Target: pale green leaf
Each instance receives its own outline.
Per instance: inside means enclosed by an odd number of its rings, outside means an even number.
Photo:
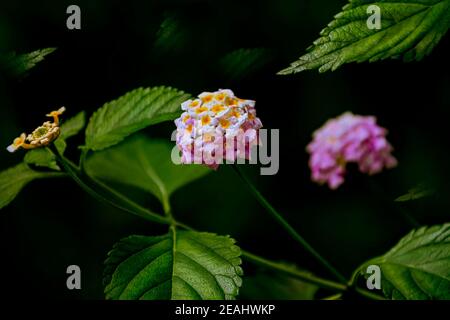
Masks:
[[[135,300],[139,299],[148,300],[211,300],[234,299],[237,295],[242,282],[240,277],[242,274],[240,254],[240,249],[235,245],[235,241],[228,237],[213,234],[188,231],[176,231],[172,228],[168,235],[156,237],[138,236],[131,236],[122,240],[116,244],[105,262],[105,274],[104,281],[106,298],[117,300]]]
[[[401,240],[398,244],[382,257],[376,258],[364,264],[360,270],[360,274],[364,274],[368,265],[378,265],[381,270],[381,287],[386,297],[393,299],[423,300],[424,299],[437,299],[450,300],[450,223],[429,227],[422,227],[411,232]]]
[[[86,165],[86,170],[90,175],[109,182],[116,182],[140,188],[149,192],[156,196],[166,206],[170,195],[179,188],[211,172],[207,167],[199,165],[174,165],[171,159],[171,152],[176,146],[168,140],[162,139],[151,139],[142,135],[137,135],[126,140],[122,143],[109,149],[97,152],[88,158]]]
[[[86,132],[86,147],[95,151],[104,149],[118,143],[128,136],[148,126],[177,118],[181,111],[181,103],[188,99],[190,96],[181,91],[168,87],[155,87],[153,88],[140,88],[126,94],[118,99],[106,104],[94,113],[89,122]]]
[[[403,56],[405,61],[418,60],[429,54],[449,28],[450,22],[450,0],[351,0],[328,26],[321,33],[321,37],[309,48],[309,52],[301,57],[288,68],[278,74],[289,74],[318,68],[320,72],[336,69],[345,63],[383,60],[389,58],[397,58]],[[368,29],[367,21],[371,14],[367,12],[368,6],[375,4],[381,9],[381,29]]]
[[[19,193],[27,184],[36,179],[58,176],[63,175],[58,173],[51,173],[41,172],[35,171],[29,168],[24,162],[18,165],[1,172],[0,173],[0,209],[8,205]]]

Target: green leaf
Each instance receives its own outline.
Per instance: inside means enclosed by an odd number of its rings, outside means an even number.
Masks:
[[[265,66],[269,62],[270,58],[269,50],[262,48],[253,48],[251,49],[239,49],[229,53],[221,59],[220,64],[222,71],[227,78],[235,80],[241,79],[250,74]]]
[[[291,277],[281,273],[268,270],[262,269],[257,271],[255,275],[245,277],[239,298],[244,300],[251,299],[262,300],[266,299],[273,300],[313,300],[318,288],[317,286]],[[286,265],[287,268],[297,268],[294,266],[290,265]]]
[[[235,241],[228,237],[213,234],[187,231],[176,231],[172,228],[169,234],[157,237],[137,236],[131,236],[122,240],[116,244],[105,262],[105,294],[107,299],[133,300],[137,299],[152,300],[199,300],[235,299],[242,282],[240,277],[242,274],[240,254],[240,249],[235,245]]]
[[[66,140],[71,137],[77,135],[84,127],[86,123],[86,115],[84,111],[82,111],[75,115],[74,117],[70,118],[62,123],[61,128],[59,139]]]
[[[165,206],[168,206],[168,200],[171,194],[181,187],[211,172],[211,170],[202,165],[174,165],[171,159],[171,153],[175,145],[164,139],[151,139],[142,135],[138,135],[128,139],[122,143],[116,146],[103,151],[97,152],[88,158],[86,165],[86,171],[90,175],[109,182],[117,182],[140,188],[149,192],[156,196]]]
[[[156,87],[152,88],[140,88],[126,94],[118,99],[106,104],[94,113],[89,122],[86,132],[86,147],[95,151],[104,149],[114,145],[121,141],[126,137],[148,126],[177,118],[181,112],[181,103],[188,99],[190,96],[181,91],[168,87]]]
[[[427,188],[421,185],[418,186],[407,191],[409,192],[399,197],[394,200],[394,201],[399,202],[403,202],[420,199],[420,198],[427,197],[435,193],[436,192],[432,189]]]
[[[173,55],[178,53],[184,49],[189,48],[189,29],[187,26],[178,14],[172,14],[166,14],[165,18],[161,24],[159,29],[156,35],[154,46],[158,54]]]
[[[378,265],[381,270],[381,287],[386,297],[393,299],[408,299],[412,300],[433,299],[450,299],[450,223],[447,224],[420,228],[411,232],[401,240],[398,244],[382,257],[376,258],[364,264],[358,273],[365,274],[368,265]]]
[[[319,68],[320,72],[335,70],[344,63],[368,61],[372,62],[389,58],[397,58],[403,56],[405,61],[420,60],[425,56],[429,54],[449,28],[450,22],[450,0],[351,0],[328,26],[321,33],[321,37],[309,48],[309,52],[301,57],[288,68],[278,74],[289,74]],[[381,29],[369,29],[366,22],[372,13],[367,13],[368,7],[373,4],[377,5],[381,10]]]
[[[37,149],[31,150],[26,153],[24,158],[24,162],[30,165],[34,165],[40,167],[46,167],[55,170],[59,171],[61,169],[60,168],[57,164],[57,163],[56,159],[54,155],[49,149],[45,148],[41,148]]]
[[[12,54],[7,58],[6,66],[11,72],[17,76],[23,74],[32,68],[38,63],[44,60],[45,56],[55,51],[57,48],[47,48],[43,49],[37,50],[30,53],[18,55]]]
[[[61,154],[63,154],[67,146],[65,140],[71,137],[76,135],[84,128],[85,124],[85,113],[86,112],[82,111],[75,116],[62,123],[60,135],[56,141],[54,142],[56,147]],[[54,170],[61,170],[57,164],[56,158],[54,154],[49,150],[45,148],[38,148],[40,149],[29,150],[25,155],[24,161],[28,164],[33,165],[40,167],[47,167]]]
[[[14,167],[8,169],[4,171],[0,172],[0,209],[8,205],[19,193],[28,183],[36,179],[45,178],[56,176],[60,176],[63,174],[55,173],[48,173],[35,171],[29,168],[24,162]]]

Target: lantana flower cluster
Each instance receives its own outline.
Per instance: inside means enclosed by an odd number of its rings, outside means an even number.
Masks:
[[[189,164],[193,163],[206,165],[215,170],[225,159],[230,162],[234,162],[237,158],[250,159],[251,147],[258,144],[258,131],[262,126],[260,119],[256,117],[255,101],[237,98],[231,90],[226,89],[213,92],[203,92],[197,98],[185,101],[181,106],[183,113],[175,122],[177,127],[176,142],[181,152],[181,163]]]
[[[61,107],[59,110],[53,111],[45,116],[53,118],[53,122],[47,121],[37,128],[30,134],[27,135],[23,133],[13,141],[13,143],[6,148],[10,152],[14,152],[21,148],[26,149],[33,149],[48,146],[52,142],[58,138],[60,134],[60,124],[59,117],[65,112],[65,107]]]
[[[332,189],[338,188],[344,181],[344,177],[347,163],[356,163],[360,171],[371,175],[378,173],[385,168],[391,168],[397,165],[397,161],[392,155],[393,148],[386,138],[387,130],[377,125],[375,116],[363,116],[357,115],[347,112],[336,118],[328,120],[321,128],[314,132],[313,137],[313,141],[307,146],[307,150],[310,154],[309,164],[311,171],[311,176],[312,180],[321,184],[326,183]]]

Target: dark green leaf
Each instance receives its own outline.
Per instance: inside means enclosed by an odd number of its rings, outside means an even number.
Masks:
[[[378,265],[381,270],[381,286],[386,297],[393,299],[409,299],[413,300],[432,299],[450,299],[450,223],[447,224],[421,228],[411,232],[406,236],[393,248],[383,256],[369,261],[363,265],[359,272],[364,275],[368,265]]]
[[[403,56],[406,61],[419,60],[429,54],[449,28],[450,20],[450,0],[351,0],[328,26],[321,33],[321,37],[309,48],[309,52],[301,57],[288,68],[278,74],[287,74],[299,72],[306,70],[319,68],[320,72],[335,70],[344,63],[355,62],[374,61]],[[368,7],[373,4],[377,5],[381,10],[381,29],[368,29],[367,22],[370,15],[367,11]]]
[[[55,48],[47,48],[45,49],[37,50],[30,53],[18,55],[13,54],[7,58],[6,66],[8,70],[17,76],[25,73],[32,68],[38,63],[45,59],[43,58],[57,49]]]
[[[266,65],[270,59],[270,55],[268,50],[263,48],[254,48],[252,49],[241,49],[231,52],[221,59],[220,64],[222,71],[228,79],[237,80],[242,78],[256,71]]]
[[[156,237],[136,236],[131,236],[122,240],[116,244],[105,262],[105,294],[107,299],[116,299],[127,300],[131,299],[160,300],[164,299],[183,300],[193,300],[234,299],[237,295],[242,282],[240,277],[242,274],[240,254],[240,249],[234,245],[235,241],[228,237],[213,234],[187,231],[176,231],[172,228],[168,235]]]
[[[1,172],[0,173],[0,209],[8,205],[19,193],[28,183],[36,179],[45,178],[62,175],[58,173],[48,173],[35,171],[29,168],[24,162],[18,165]]]
[[[168,205],[168,199],[173,192],[184,185],[209,173],[212,170],[200,165],[174,165],[171,159],[171,152],[175,145],[164,139],[151,139],[141,135],[137,135],[116,146],[103,151],[94,153],[86,162],[86,169],[89,174],[102,180],[122,183],[140,188],[149,192],[156,196],[164,205]]]
[[[407,191],[409,192],[395,199],[396,202],[404,202],[408,201],[415,200],[432,195],[435,191],[433,189],[427,188],[421,185],[418,186],[409,190]]]
[[[94,151],[101,150],[114,145],[121,141],[126,137],[148,126],[177,118],[181,111],[180,104],[191,96],[181,91],[168,87],[156,87],[154,88],[140,88],[130,92],[118,99],[106,104],[94,113],[89,122],[86,132],[86,147]]]
[[[189,48],[189,29],[179,15],[175,14],[166,14],[166,17],[163,21],[156,35],[156,39],[154,45],[156,51],[159,55],[163,54],[168,55],[173,55],[179,53],[184,49]]]

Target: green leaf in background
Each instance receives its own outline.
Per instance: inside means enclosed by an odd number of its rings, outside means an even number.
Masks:
[[[60,135],[54,143],[57,148],[62,155],[66,148],[66,139],[76,135],[84,128],[85,124],[85,113],[86,112],[82,111],[75,116],[62,123]],[[38,148],[40,149],[29,150],[25,155],[24,161],[28,164],[33,165],[40,167],[47,167],[54,170],[61,170],[57,164],[55,155],[49,150],[45,148]]]
[[[240,254],[240,249],[235,245],[235,241],[228,237],[213,234],[187,231],[176,231],[172,228],[168,235],[156,237],[138,236],[131,236],[122,240],[116,244],[105,262],[105,294],[107,299],[134,300],[140,299],[151,300],[199,300],[235,299],[242,282],[240,277],[242,274]]]
[[[239,297],[240,299],[261,300],[267,299],[272,300],[313,300],[318,288],[318,286],[293,278],[281,273],[263,269],[258,271],[254,276],[245,276]],[[297,268],[294,266],[286,265],[286,268]]]
[[[190,95],[178,90],[168,87],[155,87],[153,88],[140,88],[126,94],[118,99],[106,104],[94,113],[89,122],[86,132],[86,147],[92,150],[96,151],[104,149],[114,145],[121,141],[126,137],[148,126],[177,118],[181,112],[181,103],[188,99]]]
[[[399,202],[403,202],[420,199],[420,198],[427,197],[435,193],[435,190],[420,185],[416,187],[409,190],[408,189],[408,193],[398,197],[393,201]]]
[[[64,140],[66,140],[71,137],[76,135],[85,127],[86,121],[86,115],[84,111],[82,111],[75,115],[74,117],[70,118],[62,123],[61,128],[61,132],[59,138],[59,139]]]
[[[0,173],[0,209],[8,205],[19,193],[28,183],[36,179],[52,177],[61,176],[63,175],[60,173],[48,173],[35,171],[29,168],[24,162],[20,164],[1,172]]]
[[[447,224],[420,228],[411,232],[401,240],[398,244],[382,257],[376,258],[365,263],[359,272],[364,275],[368,265],[378,265],[381,270],[381,287],[386,297],[393,299],[423,300],[436,299],[450,299],[450,223]]]
[[[319,68],[320,72],[335,70],[344,63],[355,62],[374,61],[403,56],[405,61],[418,60],[429,54],[449,28],[450,20],[450,0],[351,0],[328,26],[321,32],[321,36],[308,50],[309,52],[301,57],[288,68],[278,74],[289,74]],[[371,4],[377,5],[381,10],[381,29],[369,29],[366,22],[370,16],[366,11]]]
[[[174,165],[171,159],[171,154],[174,144],[164,139],[151,139],[142,135],[136,135],[116,146],[103,151],[97,152],[88,158],[86,165],[86,171],[90,175],[106,181],[122,183],[128,185],[137,187],[147,191],[154,195],[162,202],[165,209],[168,209],[168,203],[170,195],[179,188],[211,172],[207,167],[199,165]]]
[[[30,53],[18,55],[12,54],[6,59],[6,68],[15,75],[17,76],[21,75],[25,73],[32,68],[38,63],[44,60],[45,56],[55,51],[57,48],[46,48],[44,49],[37,50]]]
[[[239,49],[229,53],[220,60],[221,69],[224,75],[229,79],[234,80],[238,80],[252,73],[265,66],[269,61],[271,57],[268,49],[260,48],[253,48],[251,49]]]
[[[189,29],[179,15],[172,13],[166,13],[166,17],[161,24],[156,36],[154,47],[159,54],[172,54],[177,53],[189,47]]]

